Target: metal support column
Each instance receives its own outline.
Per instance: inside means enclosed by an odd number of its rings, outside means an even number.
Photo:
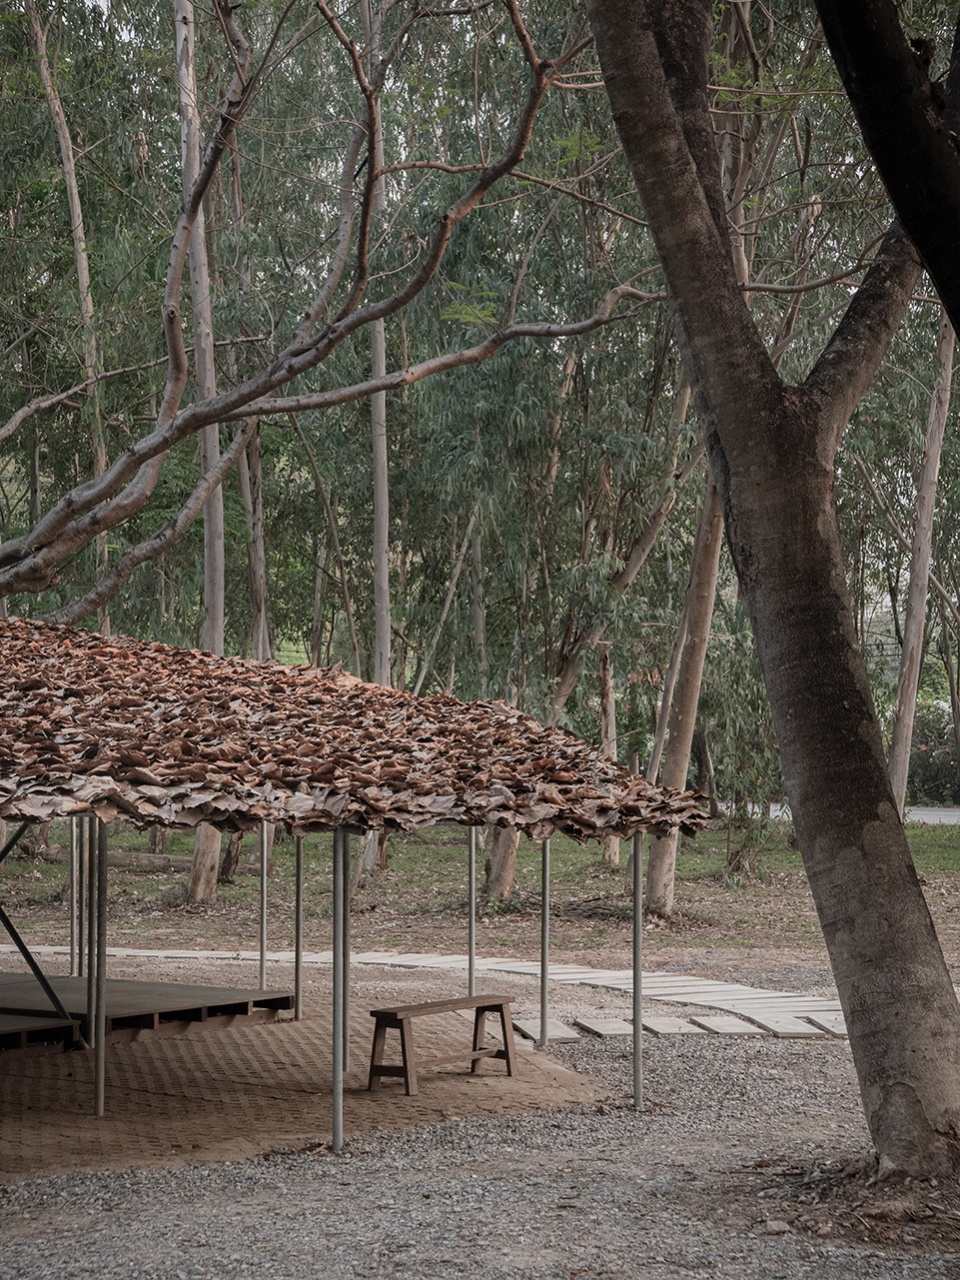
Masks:
[[[268,865],[267,832],[266,823],[262,822],[260,828],[260,941],[259,982],[261,991],[266,989],[267,918],[267,873]]]
[[[108,838],[106,824],[96,819],[97,909],[96,988],[95,1026],[95,1114],[102,1117],[105,1107],[106,1029],[106,963],[107,941],[107,864]]]
[[[637,1112],[643,1108],[642,1010],[642,941],[643,919],[643,835],[638,832],[633,837],[633,935],[632,962],[633,976],[632,999],[633,1051],[633,1084],[634,1108]]]
[[[550,842],[547,838],[541,844],[541,949],[540,972],[540,1031],[538,1047],[545,1049],[548,1043],[549,1000],[548,986],[549,974],[549,934],[550,912]]]
[[[295,837],[295,1020],[302,1020],[302,980],[303,958],[303,837],[299,835]]]
[[[86,834],[87,824],[83,817],[77,820],[78,834],[77,897],[76,907],[77,917],[77,976],[83,977],[85,971],[86,917],[85,908],[88,867]]]
[[[350,1051],[349,1040],[350,1018],[351,958],[351,870],[349,833],[345,828],[342,833],[342,883],[343,905],[342,934],[343,1010],[343,1067],[346,1072],[350,1067]]]
[[[476,912],[477,904],[476,867],[477,829],[471,825],[468,836],[468,995],[472,996],[476,994],[475,986],[476,944]]]
[[[97,925],[98,921],[97,902],[98,869],[97,820],[93,814],[85,820],[87,853],[86,895],[87,937],[86,1002],[86,1040],[91,1049],[95,1049],[96,1041],[95,1009],[96,989]]]
[[[344,881],[343,832],[339,829],[334,832],[332,861],[333,931],[332,945],[333,959],[332,1032],[332,1151],[341,1152],[343,1145],[344,1037],[344,959],[343,940],[345,888]]]
[[[71,977],[79,974],[78,957],[78,922],[77,917],[78,895],[78,856],[77,819],[72,817],[69,821],[69,877],[68,900],[69,922],[69,973]]]

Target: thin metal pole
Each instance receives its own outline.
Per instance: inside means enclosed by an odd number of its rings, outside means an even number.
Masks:
[[[96,819],[97,837],[97,909],[96,996],[95,1083],[95,1115],[103,1116],[105,1108],[106,1030],[106,962],[107,940],[107,866],[108,838],[106,824]]]
[[[351,880],[350,843],[348,830],[342,832],[342,860],[343,864],[342,881],[343,908],[342,917],[343,983],[343,1067],[346,1072],[350,1067],[350,1048],[349,1041],[350,1017],[351,932],[350,887]]]
[[[266,989],[267,917],[267,864],[268,860],[266,823],[261,821],[260,830],[260,948],[259,979],[261,991]]]
[[[81,817],[78,821],[78,855],[77,878],[77,976],[83,977],[85,970],[85,905],[87,865],[86,822]]]
[[[541,1049],[546,1049],[548,1042],[549,1000],[548,988],[549,968],[550,879],[550,842],[547,838],[541,844],[541,936],[540,987],[540,1034],[538,1044]]]
[[[476,945],[476,910],[477,902],[476,865],[477,831],[472,825],[469,829],[468,846],[468,995],[472,997],[476,994],[475,985]]]
[[[332,1054],[332,1150],[337,1153],[343,1148],[344,1034],[344,1006],[343,993],[344,983],[342,938],[344,919],[344,896],[343,889],[344,869],[342,853],[342,833],[338,828],[333,835],[333,884],[332,888],[333,904],[333,939]]]
[[[77,906],[78,868],[77,823],[75,817],[69,820],[69,886],[68,899],[69,921],[69,976],[75,976],[79,973],[77,951],[78,942],[77,931]]]
[[[303,957],[303,836],[297,835],[295,841],[295,1020],[302,1020],[302,979]]]
[[[86,982],[87,1040],[92,1050],[96,1045],[95,1005],[96,991],[97,925],[98,921],[97,904],[98,862],[96,828],[97,819],[93,814],[86,819],[87,837],[87,965]]]
[[[643,835],[638,832],[633,836],[633,936],[632,959],[633,977],[632,1000],[633,1050],[633,1080],[634,1110],[641,1111],[643,1104],[642,1010],[642,942],[643,920]]]

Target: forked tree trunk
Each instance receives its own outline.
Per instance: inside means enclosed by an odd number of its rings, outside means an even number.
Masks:
[[[588,0],[591,25],[620,137],[640,193],[677,315],[685,366],[693,381],[723,506],[727,535],[753,628],[772,712],[796,832],[842,1003],[865,1115],[882,1167],[925,1176],[960,1169],[960,1008],[915,871],[886,768],[882,740],[856,635],[836,517],[834,473],[837,446],[858,400],[872,380],[914,288],[920,263],[898,228],[887,236],[828,347],[800,388],[782,384],[743,303],[732,261],[709,113],[708,58],[714,11],[707,0],[680,0],[670,5]]]
[[[709,477],[697,532],[683,613],[686,620],[686,634],[680,658],[676,687],[670,708],[669,727],[661,780],[664,786],[682,789],[686,787],[702,679],[716,592],[723,528],[721,508],[716,486]],[[675,873],[679,837],[675,829],[668,835],[652,840],[648,861],[646,884],[646,909],[666,918],[672,913],[675,895]]]
[[[911,745],[922,661],[935,506],[942,448],[950,401],[955,340],[952,326],[944,314],[941,321],[937,346],[940,369],[931,400],[926,429],[924,456],[917,491],[915,524],[911,547],[908,594],[904,622],[904,634],[896,699],[894,709],[888,767],[895,799],[901,814],[905,802]]]

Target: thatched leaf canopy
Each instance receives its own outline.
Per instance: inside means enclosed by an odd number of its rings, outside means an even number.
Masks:
[[[119,815],[139,826],[193,827],[202,820],[227,830],[251,828],[265,819],[300,832],[350,827],[410,830],[444,821],[513,826],[538,839],[561,830],[579,840],[678,827],[689,834],[705,823],[692,794],[663,791],[620,767],[564,730],[546,727],[502,703],[466,703],[444,696],[421,698],[362,682],[342,672],[234,659],[14,619],[0,619],[0,818],[42,820],[93,812],[108,822]]]

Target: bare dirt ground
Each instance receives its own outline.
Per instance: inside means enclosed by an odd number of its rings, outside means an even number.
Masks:
[[[703,1041],[676,1044],[646,1036],[648,1090],[639,1124],[667,1125],[675,1164],[692,1172],[670,1193],[735,1231],[786,1231],[816,1241],[956,1260],[960,1276],[960,1185],[949,1181],[875,1182],[846,1042]],[[24,1151],[63,1151],[79,1152],[81,1165],[154,1164],[260,1157],[274,1150],[321,1148],[328,1136],[325,1046],[328,1042],[326,974],[316,970],[310,977],[308,1029],[257,1027],[220,1040],[192,1038],[176,1049],[148,1039],[111,1051],[111,1087],[118,1101],[114,1128],[90,1143],[91,1122],[84,1111],[89,1066],[76,1066],[65,1090],[64,1059],[36,1059],[33,1068],[3,1067],[0,1181],[50,1168]],[[558,1050],[552,1059],[527,1054],[516,1086],[490,1066],[473,1079],[454,1068],[424,1086],[419,1100],[365,1094],[363,1079],[370,1032],[366,1009],[396,995],[418,999],[445,993],[462,975],[358,969],[347,1121],[354,1131],[438,1124],[472,1115],[503,1119],[535,1113],[545,1104],[602,1117],[631,1110],[629,1070],[622,1048],[596,1041]],[[735,890],[707,878],[686,885],[676,920],[644,927],[644,967],[790,990],[835,994],[806,883],[799,875],[779,874]],[[120,888],[111,904],[111,946],[222,950],[255,948],[258,913],[251,902],[189,908],[139,899]],[[353,948],[455,954],[465,950],[465,912],[455,903],[413,912],[400,904],[388,874],[359,894],[353,919]],[[551,958],[604,969],[630,965],[631,927],[627,902],[600,871],[594,883],[558,902],[552,928]],[[536,959],[538,949],[538,900],[522,893],[513,905],[478,921],[478,954]],[[28,916],[31,944],[64,942],[63,895],[31,892],[29,879],[3,883],[3,900]],[[960,890],[952,874],[930,874],[924,887],[949,965],[960,978]],[[558,1015],[625,1013],[626,996],[558,987]],[[118,1106],[124,1089],[139,1073],[158,1073],[163,1087],[135,1085],[126,1096],[134,1111],[148,1095],[155,1127],[139,1139]],[[201,961],[177,961],[170,980],[250,983],[250,973]],[[281,892],[270,904],[269,946],[286,948],[292,942],[291,904]],[[495,985],[516,990],[519,1011],[536,1011],[537,989],[529,980],[497,976]],[[308,918],[305,946],[319,950],[330,945],[328,921]],[[710,1141],[705,1139],[701,1113],[723,1094],[729,1105],[718,1108]],[[21,1131],[19,1156],[10,1119],[16,1107],[34,1129]],[[23,1107],[23,1099],[42,1077],[45,1105]],[[148,963],[128,961],[111,973],[134,976]],[[43,1106],[61,1108],[44,1131]],[[263,1088],[283,1105],[263,1109]],[[533,1177],[541,1157],[532,1150],[526,1170]],[[187,1095],[169,1082],[185,1072]],[[511,1159],[523,1175],[524,1156],[515,1150]],[[266,1063],[249,1064],[268,1043]],[[0,968],[18,967],[15,959],[2,955]],[[189,1147],[170,1133],[191,1133]],[[255,1100],[239,1096],[248,1084]]]

